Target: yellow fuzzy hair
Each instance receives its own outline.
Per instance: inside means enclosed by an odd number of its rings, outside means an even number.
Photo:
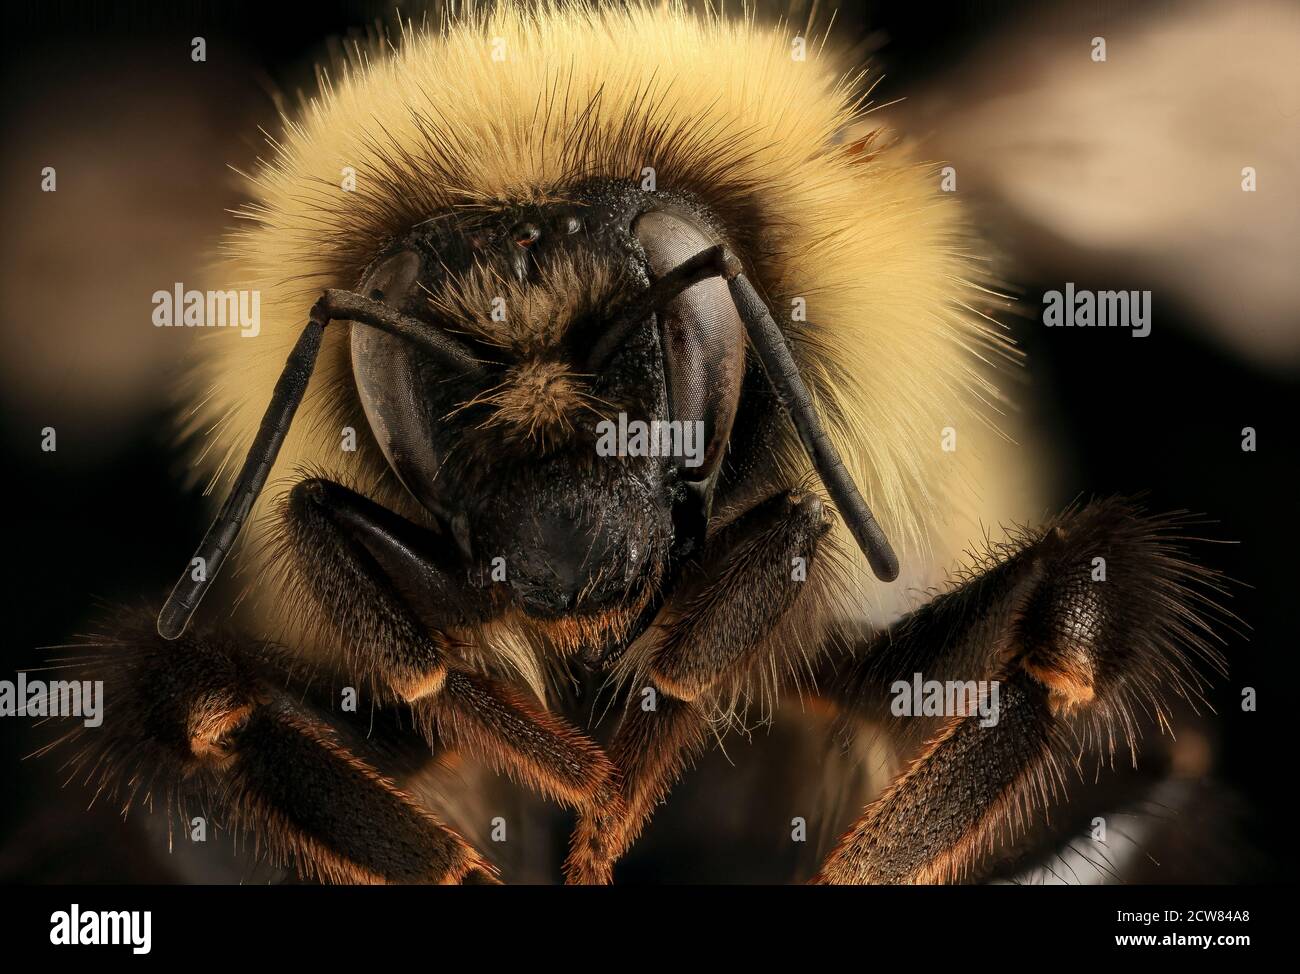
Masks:
[[[240,464],[308,310],[323,287],[352,287],[384,238],[447,204],[471,207],[508,199],[551,199],[558,181],[575,171],[639,181],[642,166],[657,166],[658,189],[719,179],[749,200],[741,252],[794,343],[796,355],[863,493],[904,559],[902,587],[935,582],[931,567],[955,554],[977,519],[992,520],[1011,512],[976,491],[989,468],[975,465],[990,440],[983,415],[997,394],[984,361],[1004,357],[1008,347],[998,331],[976,313],[982,276],[956,205],[939,190],[936,168],[913,163],[903,148],[880,137],[863,116],[861,81],[817,38],[808,39],[806,61],[792,58],[793,28],[671,5],[623,8],[584,3],[506,4],[490,12],[464,14],[428,30],[410,27],[382,54],[357,54],[286,127],[252,181],[247,224],[227,241],[221,286],[261,290],[261,335],[251,340],[221,330],[201,342],[204,387],[193,430],[206,433],[199,460],[218,496]],[[280,492],[305,469],[322,471],[419,520],[422,513],[395,483],[361,421],[356,454],[340,451],[340,418],[357,417],[345,328],[330,330],[310,388],[271,477]],[[262,558],[276,488],[267,490],[233,560],[246,589],[279,598]],[[887,604],[881,587],[863,570],[848,590],[856,611]],[[790,454],[791,481],[812,482],[803,456]],[[807,300],[807,324],[786,323],[794,297]],[[956,454],[940,450],[942,431],[951,425],[959,435]],[[356,172],[355,192],[341,189],[345,166]]]

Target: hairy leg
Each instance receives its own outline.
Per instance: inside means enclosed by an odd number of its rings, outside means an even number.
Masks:
[[[588,737],[507,686],[457,668],[456,640],[449,632],[481,618],[487,608],[456,579],[452,560],[440,549],[437,537],[356,493],[325,480],[306,480],[291,491],[284,520],[287,569],[325,619],[349,671],[366,674],[380,698],[411,710],[416,726],[428,736],[462,748],[495,769],[550,798],[569,806],[617,812],[622,804],[612,763]]]
[[[1191,666],[1197,659],[1221,669],[1206,616],[1215,614],[1216,576],[1185,559],[1178,518],[1149,518],[1128,503],[1112,500],[1071,511],[1043,530],[1026,534],[994,552],[980,571],[860,646],[827,689],[843,703],[868,717],[886,720],[891,698],[920,675],[925,681],[998,681],[996,720],[969,711],[949,715],[902,776],[868,808],[828,857],[815,881],[824,883],[945,882],[967,877],[999,836],[1018,830],[1064,786],[1063,770],[1088,746],[1109,757],[1121,735],[1133,750],[1139,709],[1166,725],[1165,692],[1198,701],[1203,682]]]
[[[601,810],[580,816],[573,850],[565,866],[568,883],[602,883],[610,880],[614,863],[638,836],[675,781],[704,746],[711,731],[709,714],[732,705],[777,625],[805,595],[818,546],[830,525],[829,515],[816,495],[784,491],[741,515],[711,538],[697,567],[685,574],[663,617],[645,637],[644,645],[629,652],[620,684],[631,688],[626,712],[611,744],[611,756],[622,777],[625,809],[620,816]]]
[[[124,806],[161,804],[172,814],[193,802],[216,809],[226,825],[252,839],[255,847],[275,864],[324,881],[362,883],[495,881],[495,870],[459,836],[414,799],[347,747],[332,729],[285,689],[288,661],[273,647],[244,644],[220,635],[189,632],[173,642],[164,640],[150,628],[86,648],[76,665],[84,679],[102,679],[111,708],[101,728],[78,728],[58,743],[76,748],[68,764],[97,794],[117,798]]]

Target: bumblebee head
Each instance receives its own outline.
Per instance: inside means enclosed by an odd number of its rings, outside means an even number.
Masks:
[[[350,320],[353,375],[371,431],[398,479],[457,542],[470,584],[498,583],[494,569],[504,562],[512,600],[524,613],[541,618],[642,612],[669,571],[703,544],[714,490],[741,398],[747,346],[751,346],[833,501],[881,580],[897,577],[898,561],[822,426],[783,334],[716,227],[687,200],[598,183],[561,202],[476,207],[434,215],[385,247],[371,262],[355,292],[328,290],[312,309],[307,326],[290,356],[231,495],[195,554],[207,572],[183,574],[159,617],[160,634],[178,637],[231,547],[268,475],[306,388],[327,324]]]
[[[745,331],[724,279],[703,259],[695,271],[668,277],[689,261],[716,250],[723,241],[696,208],[602,187],[563,202],[499,206],[432,219],[384,250],[367,271],[357,291],[455,342],[463,361],[454,363],[400,336],[362,324],[352,325],[351,354],[357,390],[372,431],[396,476],[455,538],[473,580],[491,578],[491,565],[504,558],[508,589],[524,611],[545,617],[599,612],[640,599],[661,580],[668,565],[698,547],[740,399],[745,362]]]

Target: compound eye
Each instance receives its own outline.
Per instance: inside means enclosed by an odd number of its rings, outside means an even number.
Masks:
[[[435,444],[435,419],[428,394],[438,377],[436,367],[425,361],[420,351],[412,344],[376,328],[354,324],[351,328],[352,367],[359,396],[369,425],[387,461],[404,485],[427,509],[442,515],[435,488],[440,459]],[[361,294],[403,311],[414,293],[420,270],[420,257],[412,251],[401,251],[378,264],[357,289]]]
[[[659,316],[669,408],[671,421],[701,424],[703,451],[680,459],[679,465],[684,478],[703,481],[716,470],[726,447],[738,406],[744,367],[745,330],[724,279],[713,277],[695,283],[670,302]],[[638,217],[632,228],[646,254],[652,276],[659,277],[719,241],[688,218],[676,213],[649,211]]]

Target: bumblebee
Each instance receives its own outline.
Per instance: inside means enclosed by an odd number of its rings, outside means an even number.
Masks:
[[[978,876],[988,852],[1034,822],[1086,750],[1107,755],[1171,694],[1195,701],[1218,657],[1208,636],[1217,576],[1185,555],[1183,521],[1116,499],[1079,506],[987,549],[923,605],[907,608],[899,591],[929,583],[962,532],[999,511],[998,380],[1017,360],[1005,332],[978,311],[991,285],[975,239],[931,169],[867,123],[862,75],[788,27],[678,5],[507,4],[404,30],[391,49],[356,55],[276,138],[227,245],[221,284],[261,295],[258,336],[204,335],[191,394],[199,464],[228,497],[155,622],[112,638],[95,659],[118,715],[77,754],[88,780],[125,801],[196,794],[273,861],[320,880],[351,882],[496,881],[495,863],[399,782],[402,756],[442,747],[467,754],[576,813],[565,880],[604,884],[688,764],[756,704],[766,713],[794,693],[826,701],[855,720],[889,725],[891,687],[914,679],[996,683],[996,720],[962,707],[927,726],[910,763],[864,810],[812,878],[829,883],[950,881]],[[616,729],[597,737],[549,701],[575,672],[595,677],[620,705]],[[635,424],[691,432],[696,449],[600,448],[601,431]],[[337,719],[340,686],[367,699],[373,730],[361,741]]]

